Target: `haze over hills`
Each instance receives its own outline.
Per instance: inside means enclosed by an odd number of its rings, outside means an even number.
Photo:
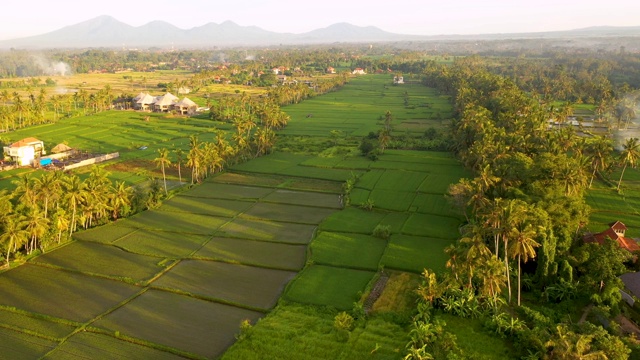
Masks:
[[[263,46],[283,44],[312,44],[341,42],[346,43],[359,43],[407,41],[452,40],[487,40],[529,38],[539,38],[543,39],[556,38],[623,36],[640,36],[640,27],[592,27],[574,30],[536,33],[460,35],[445,35],[429,36],[394,34],[372,26],[362,27],[346,23],[339,23],[323,28],[300,34],[271,32],[254,26],[241,26],[230,21],[219,24],[211,23],[189,29],[181,29],[167,22],[155,21],[136,27],[123,23],[110,16],[101,16],[51,32],[40,35],[16,39],[0,41],[0,49],[16,48],[31,49],[56,48],[146,48],[152,47],[169,48],[207,48],[231,46]]]

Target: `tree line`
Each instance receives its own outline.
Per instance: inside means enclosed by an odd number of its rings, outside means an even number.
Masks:
[[[451,67],[432,63],[424,71],[426,85],[435,87],[453,97],[456,115],[451,128],[451,148],[465,165],[474,171],[474,177],[450,186],[448,198],[467,217],[466,225],[461,228],[462,237],[446,249],[448,272],[438,275],[426,270],[418,292],[422,300],[413,324],[414,328],[406,359],[424,359],[435,354],[460,354],[460,350],[433,315],[434,308],[463,317],[484,318],[487,326],[499,335],[510,339],[519,355],[540,358],[577,358],[588,355],[592,358],[626,359],[633,345],[595,325],[578,326],[567,322],[562,314],[551,310],[573,305],[571,299],[584,298],[596,305],[596,310],[606,318],[620,313],[622,281],[617,277],[624,272],[633,255],[612,242],[602,245],[582,242],[590,210],[583,197],[596,176],[609,182],[608,171],[616,167],[636,166],[638,156],[638,139],[628,139],[621,154],[614,154],[611,137],[605,136],[579,137],[571,127],[549,128],[548,112],[540,98],[522,89],[511,79],[489,71],[484,58],[458,58]],[[541,313],[524,305],[523,289],[548,307],[549,312]]]

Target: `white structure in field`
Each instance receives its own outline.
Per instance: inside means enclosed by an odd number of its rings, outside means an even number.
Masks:
[[[358,75],[362,75],[366,74],[365,70],[361,68],[357,68],[351,72],[353,73],[351,74]]]
[[[32,137],[28,137],[3,148],[5,157],[9,157],[19,165],[24,166],[30,165],[34,162],[35,158],[46,154],[44,147],[43,141],[37,139]]]
[[[396,84],[404,84],[403,76],[399,75],[395,76],[394,77],[393,83]]]

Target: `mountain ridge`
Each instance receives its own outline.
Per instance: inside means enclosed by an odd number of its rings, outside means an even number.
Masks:
[[[584,37],[593,36],[597,37],[610,36],[640,36],[640,26],[625,27],[611,26],[594,26],[571,30],[542,32],[463,35],[411,35],[391,33],[374,26],[358,26],[343,22],[299,34],[268,31],[256,26],[242,26],[228,20],[218,24],[212,22],[187,29],[179,28],[169,22],[157,20],[135,27],[120,21],[109,15],[102,15],[97,17],[44,34],[21,38],[0,41],[0,49],[17,48],[35,49],[54,48],[104,48],[137,47],[208,48],[224,46],[254,46],[333,43],[337,42],[348,43],[369,42],[458,40],[462,39],[477,40],[488,40],[522,38]]]

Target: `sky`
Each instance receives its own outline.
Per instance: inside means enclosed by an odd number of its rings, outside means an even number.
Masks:
[[[266,30],[278,32],[302,33],[340,22],[346,22],[360,26],[376,26],[386,31],[401,34],[434,35],[539,32],[544,31],[567,30],[592,26],[640,26],[640,1],[634,0],[535,0],[393,0],[389,1],[371,0],[323,0],[319,1],[297,0],[153,0],[147,1],[125,0],[91,1],[67,0],[4,1],[0,13],[0,40],[39,35],[103,15],[109,15],[132,26],[140,26],[155,20],[163,20],[185,30],[211,22],[220,23],[229,20],[244,26],[257,26]]]

